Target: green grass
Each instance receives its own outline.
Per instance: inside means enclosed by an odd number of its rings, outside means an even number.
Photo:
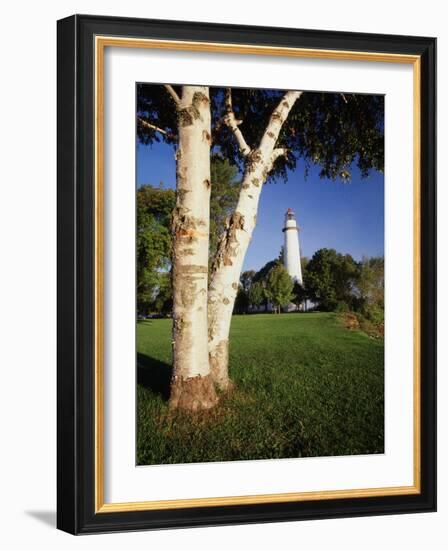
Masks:
[[[232,322],[230,360],[230,374],[237,387],[215,408],[199,414],[169,413],[167,402],[171,372],[171,321],[163,319],[139,322],[137,326],[138,367],[137,420],[137,464],[187,463],[193,462],[384,453],[384,347],[382,341],[371,339],[365,333],[346,330],[334,313],[296,314],[235,316]]]

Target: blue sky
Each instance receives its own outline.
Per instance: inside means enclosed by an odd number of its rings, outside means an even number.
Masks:
[[[277,257],[283,242],[282,230],[285,212],[289,207],[294,210],[300,229],[301,254],[310,258],[317,249],[324,248],[333,248],[342,253],[350,253],[357,261],[364,256],[376,256],[384,254],[384,175],[373,171],[368,178],[362,179],[357,169],[353,167],[351,183],[336,182],[319,178],[317,168],[312,168],[306,181],[303,174],[303,164],[299,163],[296,171],[290,172],[287,183],[276,182],[265,185],[262,191],[259,208],[258,220],[251,244],[247,253],[243,269],[259,269],[267,262]],[[173,148],[163,143],[156,143],[150,147],[137,144],[137,185],[147,184],[157,185],[161,182],[168,188],[175,188],[175,164]]]

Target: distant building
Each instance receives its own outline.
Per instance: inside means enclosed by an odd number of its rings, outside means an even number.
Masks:
[[[299,238],[299,228],[296,221],[294,211],[289,207],[285,215],[285,224],[283,229],[284,235],[284,264],[286,269],[293,280],[301,285],[303,284]]]
[[[284,226],[282,230],[284,234],[283,263],[288,273],[295,283],[303,284],[299,238],[299,228],[296,221],[294,211],[289,207],[286,213]],[[248,311],[255,312],[260,312],[273,311],[272,303],[268,302],[259,306],[250,306]],[[308,309],[306,300],[301,306],[291,303],[284,307],[283,311],[288,312],[301,311]]]

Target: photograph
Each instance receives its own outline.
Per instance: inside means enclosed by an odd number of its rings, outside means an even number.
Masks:
[[[384,316],[384,214],[385,192],[384,149],[385,130],[384,95],[312,90],[289,90],[164,83],[136,82],[135,204],[136,320],[136,462],[137,466],[383,454],[385,450]]]

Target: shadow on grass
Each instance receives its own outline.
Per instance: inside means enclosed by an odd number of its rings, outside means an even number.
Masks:
[[[137,383],[141,385],[155,393],[159,394],[163,399],[168,400],[170,393],[170,384],[172,373],[172,366],[166,363],[154,358],[141,353],[137,353]]]

